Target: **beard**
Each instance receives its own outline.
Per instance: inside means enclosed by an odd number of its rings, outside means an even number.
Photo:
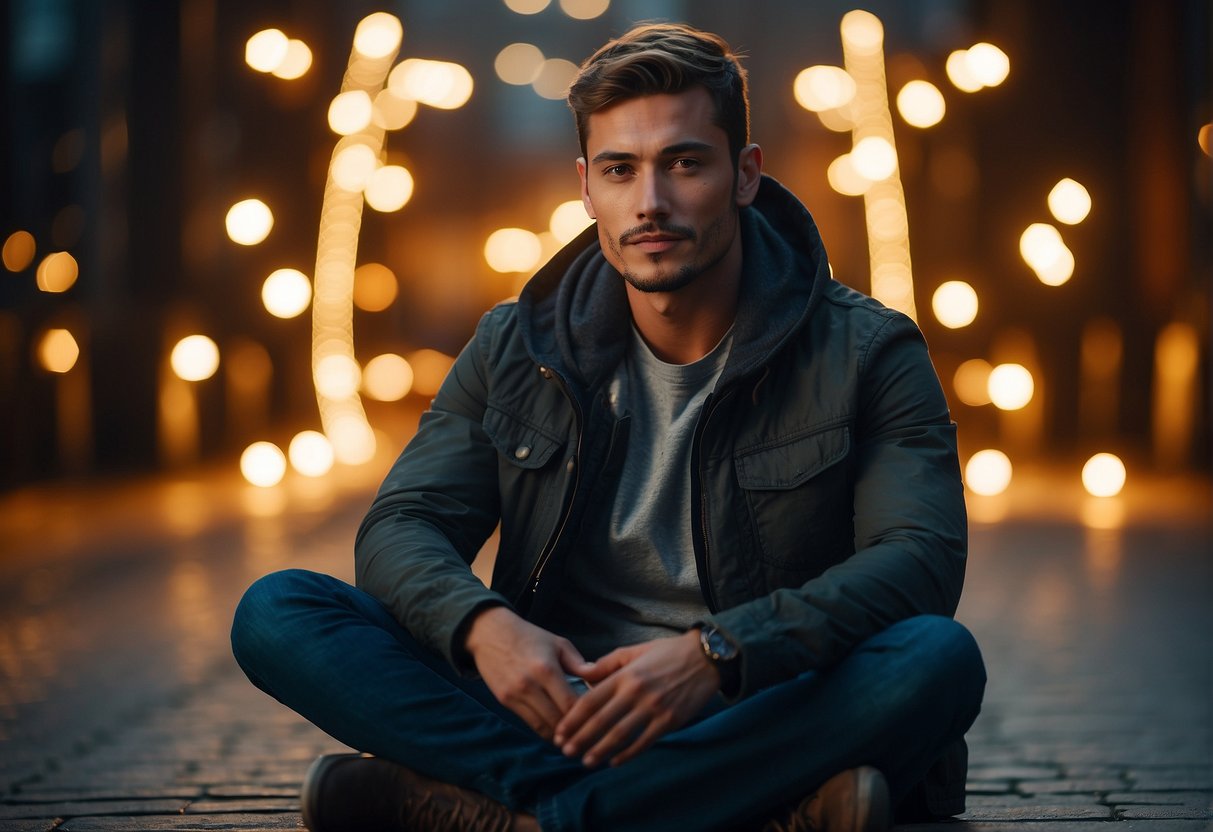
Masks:
[[[732,222],[736,214],[726,213],[712,221],[704,230],[702,238],[693,228],[666,223],[649,223],[629,229],[616,238],[607,233],[609,247],[622,267],[619,271],[627,283],[639,291],[647,293],[665,293],[677,291],[692,283],[695,279],[721,262],[728,252],[731,235],[727,233],[735,228]],[[663,253],[646,255],[653,272],[643,276],[628,266],[623,256],[623,247],[632,237],[658,232],[678,235],[696,247],[691,261],[672,269],[663,268],[663,262],[669,258]]]

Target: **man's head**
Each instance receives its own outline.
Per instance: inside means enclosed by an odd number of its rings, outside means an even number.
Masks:
[[[716,35],[698,30],[684,24],[654,23],[640,25],[602,47],[584,62],[569,91],[568,102],[575,115],[582,156],[586,155],[590,114],[610,106],[639,96],[681,93],[697,86],[706,89],[714,106],[716,124],[726,132],[734,166],[740,152],[749,142],[749,108],[746,73],[728,44]]]

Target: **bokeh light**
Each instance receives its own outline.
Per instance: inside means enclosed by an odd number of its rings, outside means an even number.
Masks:
[[[1084,186],[1070,178],[1064,178],[1057,183],[1049,193],[1047,200],[1050,211],[1058,221],[1070,225],[1074,225],[1081,222],[1088,216],[1092,206],[1090,194]]]
[[[67,291],[76,283],[79,273],[79,267],[74,257],[69,252],[54,252],[46,256],[40,263],[36,271],[36,285],[41,291],[49,293],[61,293]]]
[[[1081,477],[1084,488],[1093,497],[1108,497],[1115,496],[1121,492],[1126,482],[1127,476],[1126,467],[1120,458],[1110,453],[1098,453],[1087,460],[1082,470]]]
[[[351,192],[362,192],[371,176],[379,166],[379,161],[374,149],[363,143],[354,143],[338,152],[332,161],[331,172],[335,184],[342,189]]]
[[[423,396],[435,396],[453,363],[453,358],[438,351],[430,349],[421,349],[410,354],[406,357],[414,372],[413,392]]]
[[[990,363],[982,359],[970,359],[961,363],[953,375],[953,388],[960,401],[967,405],[977,407],[990,404],[989,381],[993,368]]]
[[[335,458],[344,465],[361,465],[371,460],[374,456],[377,444],[373,429],[364,419],[351,414],[336,417],[328,435],[333,447]]]
[[[968,61],[968,50],[957,50],[952,52],[946,60],[945,69],[949,79],[956,88],[962,91],[971,93],[979,91],[984,85],[975,75]]]
[[[814,65],[803,70],[794,78],[793,93],[796,100],[803,108],[817,113],[842,107],[849,103],[855,96],[857,87],[853,77],[841,67],[826,65]]]
[[[611,0],[559,0],[561,10],[570,17],[579,20],[588,20],[596,18],[605,13],[609,7]]]
[[[377,356],[369,361],[364,368],[362,378],[362,389],[367,396],[378,401],[392,402],[402,400],[411,390],[414,383],[414,371],[406,359],[399,355],[390,353]]]
[[[1009,58],[1001,49],[990,43],[982,42],[972,46],[967,50],[965,61],[974,80],[986,87],[998,86],[1007,78],[1010,68]]]
[[[330,128],[339,135],[349,135],[362,131],[371,124],[373,113],[373,103],[367,91],[358,89],[343,92],[334,97],[328,109],[327,117]]]
[[[969,460],[965,467],[965,485],[975,493],[984,496],[995,496],[1004,492],[1009,486],[1013,476],[1013,468],[1010,460],[1005,453],[996,449],[987,449],[976,452]]]
[[[1022,234],[1020,240],[1020,253],[1024,260],[1037,274],[1040,279],[1050,285],[1060,285],[1068,280],[1073,270],[1073,256],[1062,239],[1059,231],[1052,225],[1045,223],[1032,223]]]
[[[220,361],[220,353],[214,341],[205,335],[195,334],[181,339],[173,348],[170,355],[170,365],[174,373],[181,379],[194,382],[209,379],[217,371]]]
[[[945,98],[936,86],[924,80],[914,80],[907,83],[898,94],[896,100],[898,111],[904,120],[913,127],[926,128],[936,125],[942,120],[946,110]]]
[[[257,71],[266,73],[271,72],[280,66],[287,57],[289,46],[289,39],[280,29],[271,28],[254,33],[246,42],[245,53],[245,60],[248,66]]]
[[[289,444],[287,453],[292,467],[301,474],[308,477],[319,477],[325,475],[332,469],[334,462],[334,452],[329,439],[322,433],[312,430],[305,430],[295,435]]]
[[[314,370],[314,381],[316,390],[323,396],[330,399],[344,399],[354,396],[357,392],[361,383],[361,369],[355,359],[345,354],[330,354],[317,361]]]
[[[484,249],[484,255],[489,267],[500,273],[529,272],[539,264],[542,256],[542,245],[537,235],[530,231],[519,228],[504,228],[493,232],[487,240]]]
[[[377,126],[386,130],[400,130],[410,124],[415,117],[419,106],[415,101],[398,97],[389,89],[384,88],[377,93],[373,102],[372,122]]]
[[[80,354],[79,346],[75,338],[69,330],[60,328],[52,328],[45,331],[37,344],[36,353],[39,363],[43,369],[53,373],[62,374],[69,372],[76,364]]]
[[[884,34],[883,25],[879,19],[873,14],[864,10],[855,9],[844,15],[840,23],[840,29],[843,41],[853,51],[858,54],[873,54],[882,48]]]
[[[20,272],[27,268],[32,262],[36,254],[36,241],[32,234],[24,230],[18,230],[9,235],[3,246],[2,253],[3,263],[6,269],[12,272]]]
[[[269,441],[257,441],[245,448],[240,459],[240,470],[246,481],[255,486],[268,488],[277,485],[284,477],[286,470],[286,458],[280,448]]]
[[[376,12],[362,19],[356,27],[353,43],[353,48],[358,54],[371,59],[379,59],[388,57],[398,49],[402,41],[403,29],[400,20],[395,16],[385,12]]]
[[[850,196],[858,196],[862,195],[871,188],[872,181],[858,172],[853,163],[853,158],[849,152],[838,157],[827,167],[827,178],[830,185],[837,193]]]
[[[578,199],[561,203],[552,213],[549,227],[551,232],[562,245],[574,239],[578,234],[595,222],[589,216],[582,201]]]
[[[313,62],[313,55],[309,46],[300,39],[288,39],[286,52],[282,60],[271,72],[274,76],[284,80],[296,80],[306,74]]]
[[[508,84],[522,86],[531,84],[538,76],[545,59],[543,52],[532,43],[513,43],[501,49],[494,62],[495,72],[502,81]]]
[[[225,220],[227,234],[232,241],[242,245],[249,246],[258,244],[266,239],[273,227],[273,214],[267,205],[259,199],[251,198],[235,203],[228,211]]]
[[[530,15],[538,13],[547,8],[551,0],[504,0],[505,4],[510,10],[523,15]]]
[[[302,272],[291,268],[282,268],[271,273],[263,283],[261,295],[264,307],[274,316],[285,319],[296,317],[306,310],[311,301],[312,291],[310,281]]]
[[[539,96],[549,100],[561,100],[565,98],[569,87],[578,70],[577,65],[565,59],[552,58],[544,61],[536,77],[532,83],[532,87]]]
[[[413,194],[414,184],[413,177],[407,169],[398,165],[385,165],[374,171],[368,179],[364,192],[366,203],[379,212],[393,212],[401,210],[408,202]]]
[[[978,297],[973,287],[965,281],[947,281],[938,287],[932,297],[932,308],[937,320],[946,327],[953,329],[962,328],[972,323],[978,313]]]
[[[851,152],[852,163],[859,174],[873,182],[878,182],[891,176],[897,168],[897,156],[895,150],[888,140],[880,136],[868,136],[857,142]]]
[[[366,312],[379,312],[389,307],[398,295],[398,283],[395,274],[387,267],[381,264],[371,262],[358,267],[354,272],[353,302],[356,307]]]
[[[466,103],[472,94],[474,86],[473,78],[466,68],[456,63],[423,59],[409,58],[393,68],[388,77],[388,85],[395,95],[440,109],[456,109]]]
[[[1012,411],[1024,408],[1031,400],[1034,394],[1034,380],[1029,370],[1020,364],[1006,363],[995,366],[990,373],[988,384],[988,391],[991,402],[998,408],[1005,411]]]

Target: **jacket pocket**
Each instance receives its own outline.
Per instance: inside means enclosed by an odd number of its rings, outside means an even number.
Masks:
[[[737,479],[745,499],[760,558],[767,567],[767,579],[772,588],[799,585],[852,554],[854,544],[850,430],[847,424],[837,424],[759,446],[737,450],[733,456]]]
[[[517,415],[495,407],[490,402],[483,418],[483,428],[505,463],[527,470],[541,469],[563,445],[562,439],[549,430],[532,423]]]

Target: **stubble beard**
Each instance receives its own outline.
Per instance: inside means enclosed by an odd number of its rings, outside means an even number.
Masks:
[[[696,259],[682,266],[672,273],[667,272],[660,267],[665,256],[661,253],[647,255],[649,261],[656,269],[656,273],[649,277],[642,277],[626,265],[620,241],[638,233],[650,233],[656,229],[666,230],[678,233],[694,244],[699,238],[694,230],[686,227],[666,227],[656,224],[631,229],[617,238],[607,233],[609,247],[618,261],[624,266],[620,272],[625,281],[634,288],[644,293],[666,293],[678,291],[695,281],[699,276],[713,268],[725,258],[729,249],[728,241],[719,242],[724,239],[733,215],[727,213],[716,218],[704,230]]]

